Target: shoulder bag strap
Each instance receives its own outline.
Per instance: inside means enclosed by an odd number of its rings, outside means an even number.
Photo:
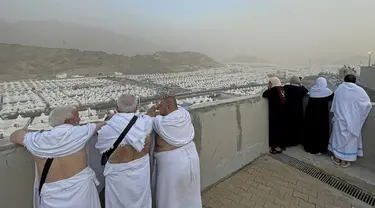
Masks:
[[[136,116],[134,116],[123,131],[119,136],[117,140],[114,143],[113,147],[104,153],[103,152],[103,156],[105,155],[108,160],[111,155],[116,149],[122,141],[131,128],[135,123],[138,117]]]
[[[41,190],[44,184],[49,171],[52,163],[53,162],[53,158],[48,158],[46,161],[46,162],[44,166],[40,181],[39,186],[39,196],[41,191]]]

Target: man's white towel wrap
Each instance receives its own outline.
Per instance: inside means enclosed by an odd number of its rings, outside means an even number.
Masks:
[[[69,208],[73,207],[92,208],[100,208],[100,203],[98,193],[96,187],[98,183],[94,172],[89,166],[71,178],[49,183],[45,183],[41,191],[41,195],[39,198],[39,178],[37,169],[35,165],[34,196],[34,208]],[[75,153],[83,149],[90,138],[92,137],[96,130],[96,124],[90,124],[82,126],[74,126],[65,124],[55,127],[51,131],[41,132],[31,132],[26,134],[24,138],[24,144],[28,151],[35,156],[42,158],[55,158],[64,157]]]
[[[331,112],[334,112],[334,118],[332,119],[333,125],[332,132],[330,137],[329,150],[339,159],[347,161],[356,161],[358,156],[363,156],[362,139],[361,133],[362,127],[372,107],[370,99],[364,89],[353,83],[343,82],[345,83],[340,84],[335,93],[334,99],[332,103]]]
[[[149,154],[145,156],[127,163],[113,164],[106,162],[104,173],[106,184],[105,192],[106,204],[106,208],[152,208],[152,203],[150,181],[150,165]],[[134,117],[134,113],[116,113],[107,123],[98,133],[98,140],[96,147],[102,153],[113,147],[114,143],[133,117]],[[121,147],[128,144],[130,145],[139,152],[144,148],[146,137],[152,132],[152,118],[146,115],[144,116],[138,116],[137,120],[120,144]]]
[[[194,128],[192,124],[189,112],[182,108],[179,109],[170,113],[166,116],[156,116],[154,120],[154,129],[157,134],[168,143],[179,148],[169,151],[155,153],[155,174],[153,174],[156,185],[156,208],[201,208],[202,204],[200,192],[200,178],[199,157],[195,145],[193,141],[194,137]]]

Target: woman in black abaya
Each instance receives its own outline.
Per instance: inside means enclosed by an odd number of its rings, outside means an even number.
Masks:
[[[287,147],[294,146],[301,144],[302,139],[303,135],[303,123],[304,119],[303,98],[307,95],[308,91],[305,87],[301,85],[301,81],[299,77],[293,76],[290,81],[290,84],[284,86],[286,98],[287,121],[286,122],[286,140],[285,142]]]
[[[305,133],[303,145],[306,152],[317,155],[326,153],[328,150],[328,144],[330,135],[329,130],[329,102],[333,100],[334,95],[332,91],[327,88],[327,82],[325,78],[319,77],[316,81],[315,85],[310,89],[309,95],[310,97],[306,108],[305,115]]]
[[[276,77],[271,77],[268,84],[268,89],[263,93],[263,97],[269,99],[269,139],[270,153],[274,154],[281,153],[285,146],[285,127],[284,127],[286,115],[285,108],[286,101],[284,88],[281,85],[280,80]]]

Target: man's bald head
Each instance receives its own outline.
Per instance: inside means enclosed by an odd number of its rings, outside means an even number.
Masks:
[[[167,96],[164,100],[165,102],[173,108],[177,109],[177,101],[175,97],[173,96]]]
[[[165,116],[174,111],[178,109],[177,102],[176,98],[173,96],[166,96],[161,100],[159,108],[160,114],[161,115]]]

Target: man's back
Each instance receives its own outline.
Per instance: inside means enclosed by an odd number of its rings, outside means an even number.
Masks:
[[[109,162],[114,164],[121,163],[125,163],[130,162],[134,160],[138,159],[148,154],[149,152],[150,139],[149,136],[147,136],[145,141],[145,145],[143,149],[139,152],[137,151],[130,145],[121,146],[116,149],[111,156],[109,160]]]
[[[149,135],[152,129],[152,121],[151,117],[143,116],[138,116],[137,120],[127,133],[125,137],[122,139],[120,144],[111,155],[105,166],[104,173],[106,183],[105,192],[105,207],[110,208],[151,208],[152,204],[151,198],[150,175],[149,147],[150,141]],[[134,113],[116,113],[98,133],[98,139],[96,147],[102,154],[112,148],[119,136],[129,124],[134,117]]]
[[[65,179],[70,178],[77,174],[87,167],[87,158],[85,149],[82,149],[82,150],[67,156],[59,158],[54,158],[45,182],[45,183],[49,183],[54,182]],[[47,159],[42,158],[35,156],[34,157],[37,166],[39,177],[40,178],[43,171],[44,166]]]
[[[72,207],[74,204],[81,207],[93,207],[98,208],[100,205],[98,194],[96,188],[97,183],[96,176],[93,170],[87,166],[86,144],[98,128],[96,124],[89,124],[84,126],[66,125],[60,125],[47,132],[31,132],[26,134],[24,138],[24,144],[34,157],[38,176],[34,183],[34,206],[39,207],[56,207],[57,203],[61,207]],[[45,181],[40,192],[39,197],[38,189],[43,171],[47,158],[53,158],[53,160]],[[80,190],[78,195],[78,190]]]
[[[35,169],[35,177],[33,190],[34,204],[34,208],[44,207],[45,208],[69,208],[73,207],[88,208],[100,208],[100,203],[98,193],[96,187],[98,184],[95,173],[91,168],[87,166],[86,145],[92,137],[105,123],[90,124],[79,126],[80,119],[78,110],[74,107],[65,106],[58,107],[51,111],[49,118],[49,124],[54,128],[49,131],[40,131],[18,130],[12,133],[10,140],[14,143],[25,146],[29,152],[33,155],[36,164]],[[48,171],[46,179],[40,190],[39,188],[43,171],[47,158],[53,159],[51,166]]]
[[[162,152],[169,151],[179,148],[167,143],[161,136],[157,135],[156,136],[156,147],[155,151],[158,152]]]
[[[156,151],[154,155],[156,160],[156,172],[155,176],[156,182],[155,196],[156,206],[166,208],[195,208],[202,207],[202,204],[200,192],[200,172],[199,157],[195,145],[193,141],[195,133],[191,120],[189,112],[181,108],[169,112],[163,109],[163,112],[168,112],[168,114],[164,114],[164,116],[157,116],[154,120],[154,129],[157,134],[156,139]],[[165,108],[167,102],[165,102],[160,105]]]

